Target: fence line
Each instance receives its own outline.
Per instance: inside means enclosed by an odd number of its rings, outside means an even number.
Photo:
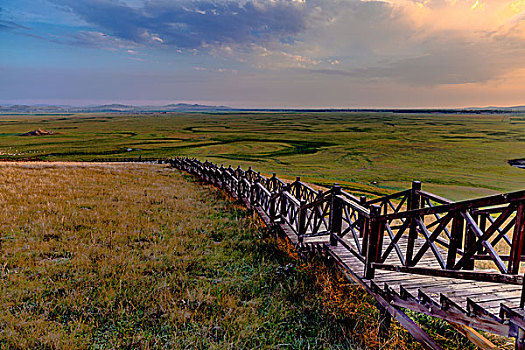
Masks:
[[[168,161],[171,165],[192,174],[227,191],[247,206],[256,210],[269,225],[280,226],[299,249],[308,249],[325,239],[324,248],[334,253],[340,245],[364,266],[361,278],[367,286],[372,286],[378,273],[390,271],[418,276],[433,276],[471,281],[496,283],[508,286],[519,286],[521,291],[518,297],[520,310],[502,307],[501,316],[506,313],[509,319],[513,317],[518,331],[510,331],[506,336],[516,336],[518,349],[523,349],[525,323],[523,319],[525,299],[524,279],[519,265],[525,258],[525,190],[476,199],[454,202],[423,190],[420,182],[414,181],[410,189],[376,199],[368,200],[364,197],[358,198],[346,192],[337,184],[327,191],[316,191],[297,177],[295,181],[286,183],[275,176],[266,177],[251,169],[225,167],[191,158],[176,158]],[[466,323],[465,318],[460,318],[459,323]],[[438,348],[427,343],[428,348]],[[521,324],[515,320],[519,316]]]

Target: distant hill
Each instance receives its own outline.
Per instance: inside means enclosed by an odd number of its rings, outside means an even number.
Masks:
[[[79,113],[158,113],[181,112],[220,112],[235,111],[256,112],[258,111],[275,112],[374,112],[405,113],[428,113],[451,114],[469,114],[474,113],[478,114],[525,113],[525,106],[503,107],[475,107],[456,109],[419,109],[415,108],[411,109],[392,108],[378,109],[361,109],[357,108],[339,109],[332,109],[328,108],[322,109],[274,109],[270,108],[266,109],[235,108],[224,106],[214,106],[195,104],[178,103],[161,106],[138,106],[118,104],[112,104],[80,107],[70,106],[40,105],[16,105],[0,106],[0,114],[46,114]]]
[[[470,110],[476,110],[495,111],[513,112],[517,112],[520,113],[525,112],[525,106],[519,106],[505,107],[489,106],[487,107],[477,107],[467,108]]]
[[[0,113],[30,114],[51,113],[98,113],[103,112],[126,113],[157,112],[180,112],[203,111],[223,111],[234,110],[233,108],[222,106],[209,106],[205,105],[180,103],[178,104],[171,104],[163,106],[137,106],[118,104],[113,104],[81,107],[69,106],[37,105],[20,105],[0,106]]]

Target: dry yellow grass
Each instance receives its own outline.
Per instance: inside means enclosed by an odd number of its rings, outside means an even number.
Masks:
[[[41,345],[63,348],[82,344],[82,338],[91,332],[94,325],[89,318],[102,319],[107,315],[119,313],[123,316],[134,307],[133,289],[153,282],[156,274],[162,274],[171,269],[184,271],[185,261],[161,262],[174,250],[192,247],[179,234],[182,229],[195,230],[202,225],[198,217],[187,215],[190,208],[200,206],[180,177],[161,167],[124,165],[27,163],[29,164],[2,164],[0,168],[0,232],[2,232],[1,267],[1,301],[2,335],[22,348]],[[170,308],[173,296],[168,287],[152,283],[151,290],[159,299],[154,312]]]
[[[323,348],[420,349],[396,322],[391,337],[380,342],[377,338],[377,313],[372,297],[320,263],[304,264],[293,255],[285,242],[270,237],[246,210],[234,204],[219,191],[195,182],[194,178],[160,165],[113,163],[0,163],[0,348],[84,349],[129,348],[218,348],[222,349],[255,348]],[[433,332],[447,347],[464,348],[467,344],[456,338],[456,334],[437,322]],[[421,320],[425,326],[433,326],[430,320]]]
[[[352,334],[342,332],[332,316],[323,312],[322,303],[315,298],[315,279],[296,268],[296,262],[278,249],[275,241],[261,239],[264,232],[246,212],[214,189],[207,188],[174,170],[158,165],[58,163],[1,163],[0,168],[0,289],[0,348],[46,348],[50,349],[97,348],[343,348],[353,347]]]

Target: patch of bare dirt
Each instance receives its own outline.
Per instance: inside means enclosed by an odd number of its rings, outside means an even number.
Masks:
[[[44,136],[53,135],[56,133],[52,131],[48,131],[40,129],[38,129],[31,131],[20,135],[23,136]]]

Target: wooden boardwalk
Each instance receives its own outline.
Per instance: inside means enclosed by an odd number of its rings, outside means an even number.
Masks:
[[[523,276],[520,265],[525,256],[525,191],[521,191],[462,202],[453,202],[421,190],[421,183],[415,182],[411,189],[377,199],[357,198],[343,191],[337,185],[325,192],[314,190],[298,178],[294,183],[284,183],[275,176],[266,178],[251,170],[224,168],[194,159],[178,158],[171,160],[173,166],[191,173],[226,190],[233,196],[257,213],[267,226],[285,235],[302,255],[319,254],[334,261],[349,277],[368,291],[377,301],[388,328],[390,317],[396,318],[426,349],[440,349],[439,345],[416,324],[403,310],[407,309],[446,320],[482,349],[496,348],[475,329],[503,336],[516,338],[516,349],[525,349],[525,324]]]

